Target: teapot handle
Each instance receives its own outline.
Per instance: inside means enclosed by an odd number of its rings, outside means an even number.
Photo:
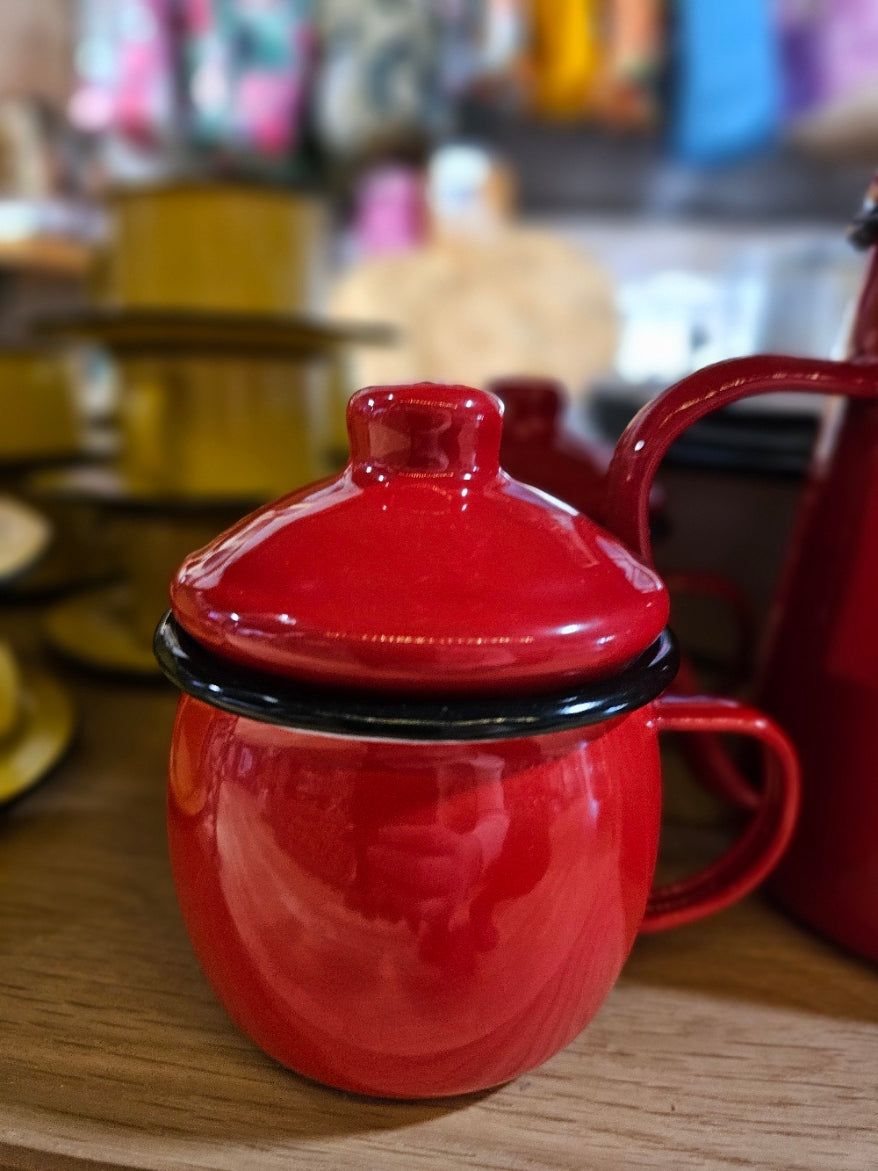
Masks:
[[[744,833],[717,861],[687,879],[652,888],[640,931],[650,933],[690,923],[726,908],[752,891],[774,868],[788,844],[796,822],[800,799],[800,775],[797,757],[788,738],[773,721],[760,712],[736,701],[702,697],[663,696],[654,702],[652,722],[658,732],[668,731],[696,733],[699,739],[707,733],[731,733],[752,736],[762,744],[764,762],[763,781],[756,798],[754,813]]]
[[[606,475],[603,522],[650,566],[652,562],[649,521],[649,498],[654,476],[668,448],[689,426],[714,411],[748,397],[788,390],[878,400],[878,364],[866,360],[841,362],[808,358],[765,355],[723,361],[694,372],[660,394],[634,417],[619,440]]]

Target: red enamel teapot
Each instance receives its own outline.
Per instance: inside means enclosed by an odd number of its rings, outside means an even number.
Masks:
[[[591,517],[600,509],[604,496],[604,478],[612,453],[611,447],[585,441],[570,432],[563,422],[567,407],[567,395],[563,384],[553,378],[530,376],[506,376],[492,380],[486,388],[503,402],[504,409],[500,456],[501,467],[515,478],[545,491]]]
[[[658,446],[663,447],[705,410],[752,395],[789,389],[843,397],[825,419],[778,592],[773,605],[755,689],[760,704],[783,724],[799,751],[803,773],[802,811],[792,843],[772,882],[773,892],[792,913],[835,941],[878,963],[878,782],[874,770],[878,747],[878,343],[878,183],[874,182],[851,235],[853,242],[870,251],[846,361],[836,362],[770,356],[742,359],[703,369],[665,393],[638,416],[620,442],[608,479],[608,522],[636,551],[648,549],[648,534],[641,514],[644,486],[655,463],[657,429],[665,436]],[[694,737],[689,749],[706,782],[745,807],[760,800],[714,737]]]
[[[613,454],[612,445],[583,439],[563,423],[568,410],[568,395],[562,383],[554,378],[528,375],[511,375],[493,379],[486,388],[503,402],[504,409],[500,456],[501,467],[516,479],[544,491],[591,517],[600,517],[606,496],[605,476]],[[730,674],[731,683],[749,675],[754,623],[750,601],[731,581],[716,574],[664,567],[661,574],[673,600],[685,594],[712,599],[726,615],[734,632],[736,653]],[[660,485],[653,483],[650,490],[650,532],[656,542],[667,533],[666,499]]]
[[[499,466],[502,406],[495,395],[465,387],[424,384],[362,390],[349,404],[350,461],[343,473],[262,508],[185,560],[171,587],[171,609],[156,633],[156,651],[164,670],[183,691],[173,738],[168,803],[170,853],[182,913],[201,966],[235,1022],[274,1058],[317,1081],[364,1094],[408,1098],[454,1095],[499,1084],[546,1060],[585,1027],[608,994],[638,933],[691,922],[744,896],[773,868],[790,836],[798,801],[798,765],[784,733],[759,712],[728,700],[662,697],[677,668],[665,586],[650,565],[646,543],[639,560],[617,536],[567,505],[512,479]],[[744,835],[726,855],[694,877],[652,890],[662,804],[658,732],[736,732],[757,739],[766,758],[762,791]],[[651,470],[675,425],[673,419],[614,465],[623,498],[643,511],[623,526],[632,538],[646,532]]]

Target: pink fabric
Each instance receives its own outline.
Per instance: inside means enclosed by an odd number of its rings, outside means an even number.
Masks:
[[[824,21],[825,26],[821,42],[823,49],[825,96],[830,102],[855,92],[868,83],[878,81],[878,5],[872,0],[831,0]]]

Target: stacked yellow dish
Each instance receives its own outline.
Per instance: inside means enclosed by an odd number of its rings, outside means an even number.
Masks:
[[[90,339],[111,353],[119,379],[120,456],[111,472],[96,477],[56,476],[55,491],[96,501],[112,519],[125,572],[124,584],[65,601],[48,614],[47,633],[53,644],[69,656],[93,666],[136,674],[155,673],[150,635],[166,604],[166,585],[181,555],[259,504],[332,471],[331,368],[340,347],[353,340],[363,343],[384,339],[373,326],[349,328],[319,319],[313,311],[322,289],[326,218],[323,205],[311,195],[205,182],[118,193],[112,203],[110,244],[94,272],[95,307],[46,322],[54,334]]]
[[[17,655],[6,642],[0,640],[0,805],[7,803],[33,786],[58,762],[71,741],[74,725],[72,705],[64,688],[43,671],[30,665],[22,666]],[[44,555],[51,541],[51,528],[43,516],[13,498],[0,496],[0,584],[5,584],[23,574]]]

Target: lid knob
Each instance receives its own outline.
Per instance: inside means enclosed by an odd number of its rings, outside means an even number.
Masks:
[[[349,402],[347,416],[353,478],[358,484],[379,483],[401,474],[469,481],[476,478],[492,478],[498,474],[503,405],[493,394],[473,388],[425,382],[418,384],[366,388],[356,393]]]
[[[565,386],[557,380],[549,377],[527,376],[507,376],[491,380],[487,389],[498,396],[505,405],[504,426],[507,434],[513,433],[522,440],[538,435],[552,435],[556,429],[566,398]]]

